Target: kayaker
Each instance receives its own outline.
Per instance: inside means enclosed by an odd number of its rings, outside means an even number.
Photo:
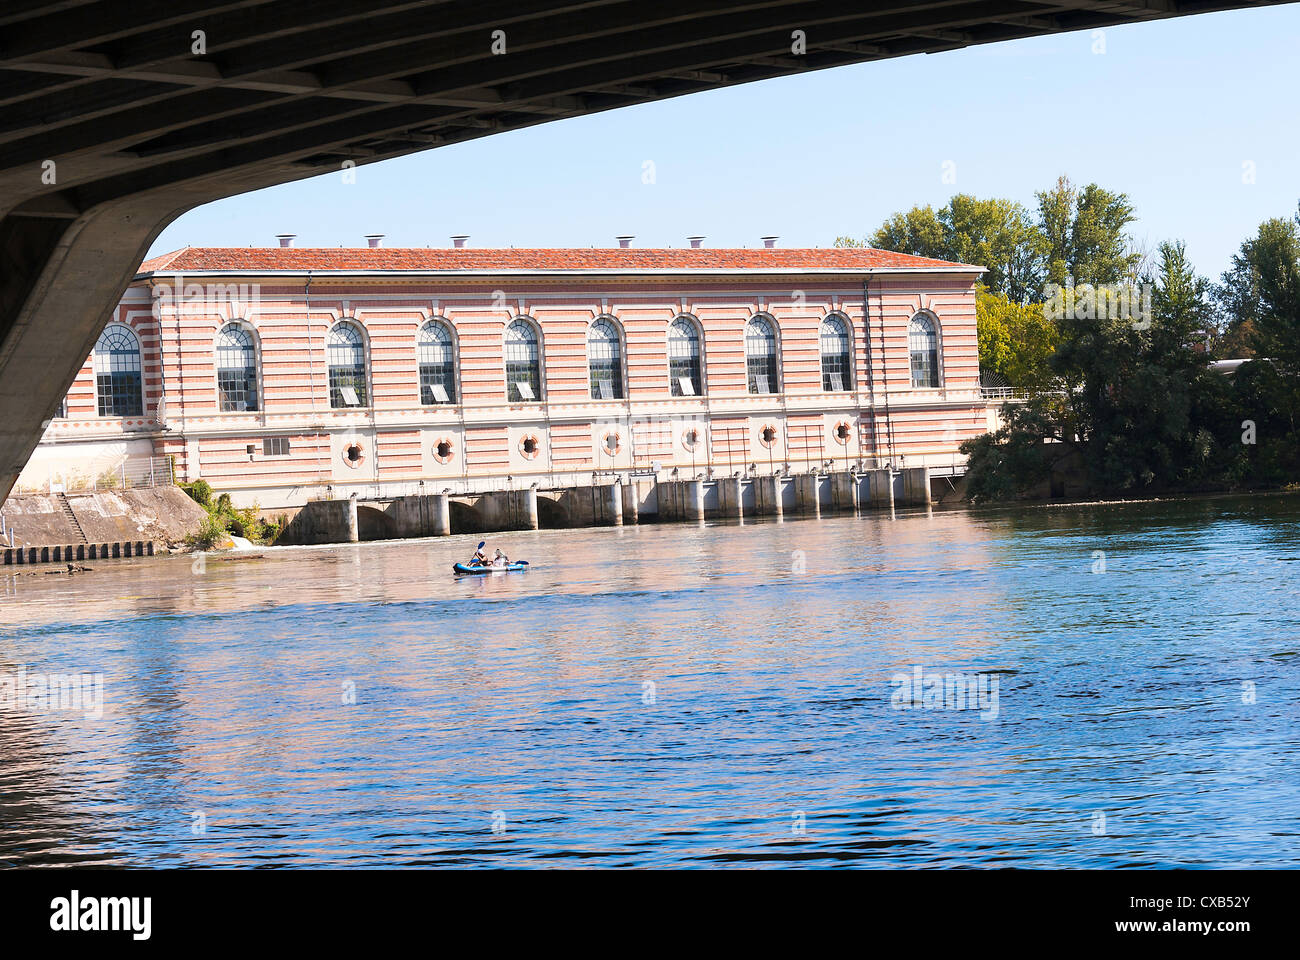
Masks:
[[[490,562],[487,557],[482,547],[475,552],[468,566],[489,566]]]
[[[509,565],[509,560],[506,554],[499,548],[495,552],[495,554],[492,565],[498,567],[504,567]]]

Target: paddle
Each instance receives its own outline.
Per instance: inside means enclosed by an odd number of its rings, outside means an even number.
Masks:
[[[475,554],[482,550],[486,543],[486,541],[481,541],[476,549]],[[473,556],[470,562],[467,566],[473,566]]]

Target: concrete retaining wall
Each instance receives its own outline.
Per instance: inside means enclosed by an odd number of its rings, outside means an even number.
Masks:
[[[359,541],[359,528],[357,502],[354,497],[342,500],[329,500],[311,501],[302,507],[281,533],[276,543],[306,545],[330,543],[355,542]]]
[[[179,543],[200,528],[207,512],[177,487],[162,487],[65,495],[72,517],[64,509],[62,500],[56,495],[12,495],[0,508],[7,526],[14,531],[14,546],[61,546],[84,544],[133,544],[139,542]]]

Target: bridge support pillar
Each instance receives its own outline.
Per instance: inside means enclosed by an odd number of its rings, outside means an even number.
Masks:
[[[355,493],[350,495],[347,502],[346,515],[346,525],[348,542],[354,543],[359,542],[359,529],[357,507],[357,496]]]
[[[705,500],[704,481],[698,478],[691,482],[690,489],[691,494],[689,519],[699,522],[703,521],[705,517]]]

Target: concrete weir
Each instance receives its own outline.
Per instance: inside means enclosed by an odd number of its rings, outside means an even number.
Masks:
[[[814,517],[904,506],[920,506],[932,502],[929,467],[890,471],[886,469],[777,476],[698,478],[661,481],[643,477],[618,477],[607,483],[543,490],[535,486],[522,489],[467,494],[438,493],[371,501],[352,496],[345,500],[309,501],[290,522],[279,542],[289,544],[316,544],[484,533],[512,530],[630,525],[644,521],[699,522],[708,519],[742,520],[751,517]]]

